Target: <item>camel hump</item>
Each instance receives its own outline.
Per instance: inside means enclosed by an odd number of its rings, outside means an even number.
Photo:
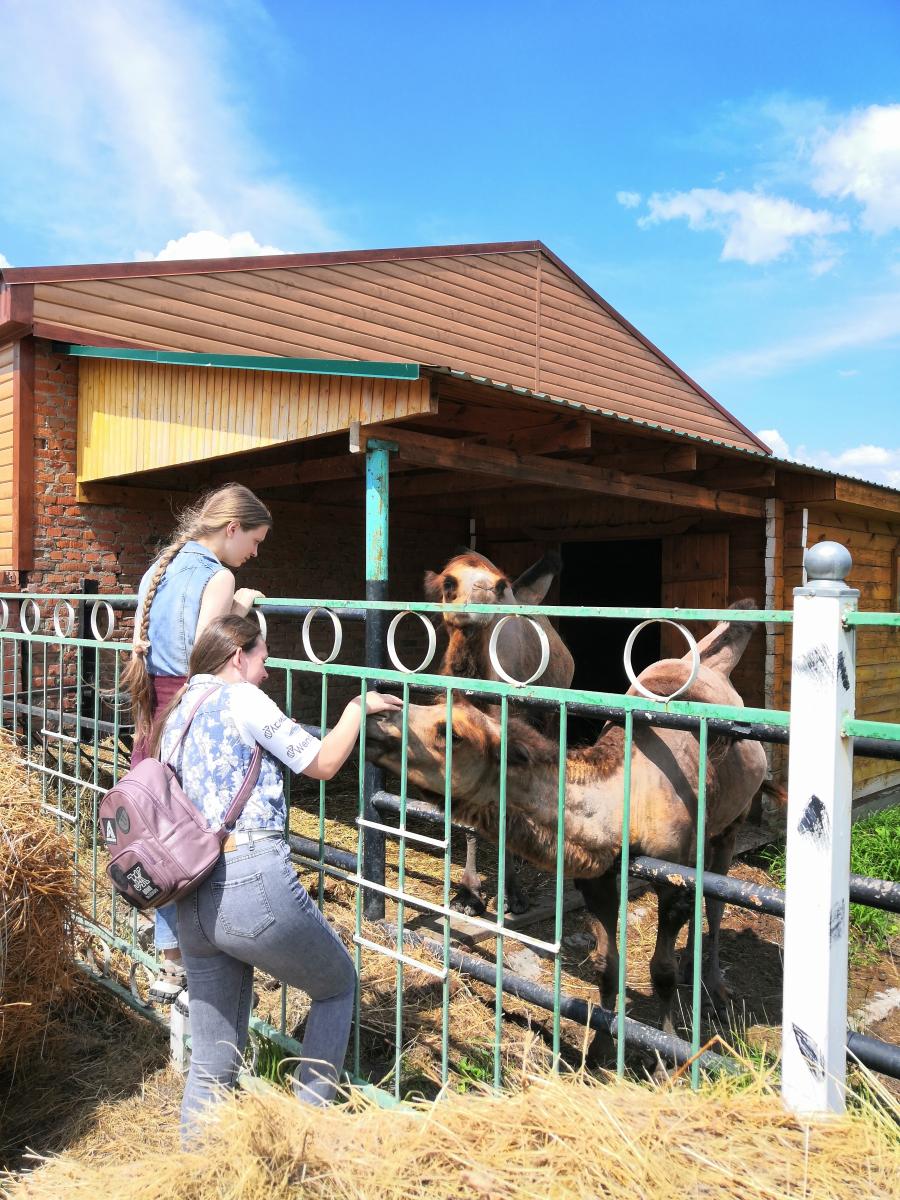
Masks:
[[[717,624],[713,630],[698,642],[701,664],[728,677],[739,661],[756,627],[756,623],[734,620]],[[756,608],[756,601],[752,599],[742,599],[733,604],[729,607],[736,611]],[[690,652],[680,660],[690,666],[692,658]]]

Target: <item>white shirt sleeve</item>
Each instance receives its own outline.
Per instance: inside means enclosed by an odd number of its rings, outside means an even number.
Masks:
[[[320,740],[308,733],[296,722],[282,712],[274,702],[257,687],[248,682],[231,686],[229,698],[229,711],[243,738],[251,744],[256,742],[296,773],[301,773],[315,758],[321,746]]]

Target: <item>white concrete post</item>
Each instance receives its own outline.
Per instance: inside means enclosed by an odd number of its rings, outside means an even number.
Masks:
[[[842,582],[851,567],[850,552],[835,542],[821,542],[809,549],[804,556],[808,584],[794,590],[794,609],[789,752],[782,1060],[782,1094],[786,1105],[797,1113],[842,1112],[845,1106],[849,868],[853,759],[852,740],[842,736],[842,721],[855,713],[855,631],[843,629],[843,615],[856,608],[859,593]]]

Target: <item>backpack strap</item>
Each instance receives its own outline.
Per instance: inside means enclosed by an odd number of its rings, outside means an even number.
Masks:
[[[181,731],[169,754],[164,761],[166,764],[172,766],[171,761],[179,749],[184,739],[193,720],[202,704],[214,694],[222,685],[217,684],[205,691],[203,695],[199,698],[191,710]]]

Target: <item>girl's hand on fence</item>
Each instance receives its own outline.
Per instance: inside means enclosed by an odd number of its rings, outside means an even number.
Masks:
[[[233,607],[233,611],[238,615],[246,616],[253,606],[255,600],[260,599],[264,599],[265,595],[260,591],[248,588],[241,588],[234,592]]]

